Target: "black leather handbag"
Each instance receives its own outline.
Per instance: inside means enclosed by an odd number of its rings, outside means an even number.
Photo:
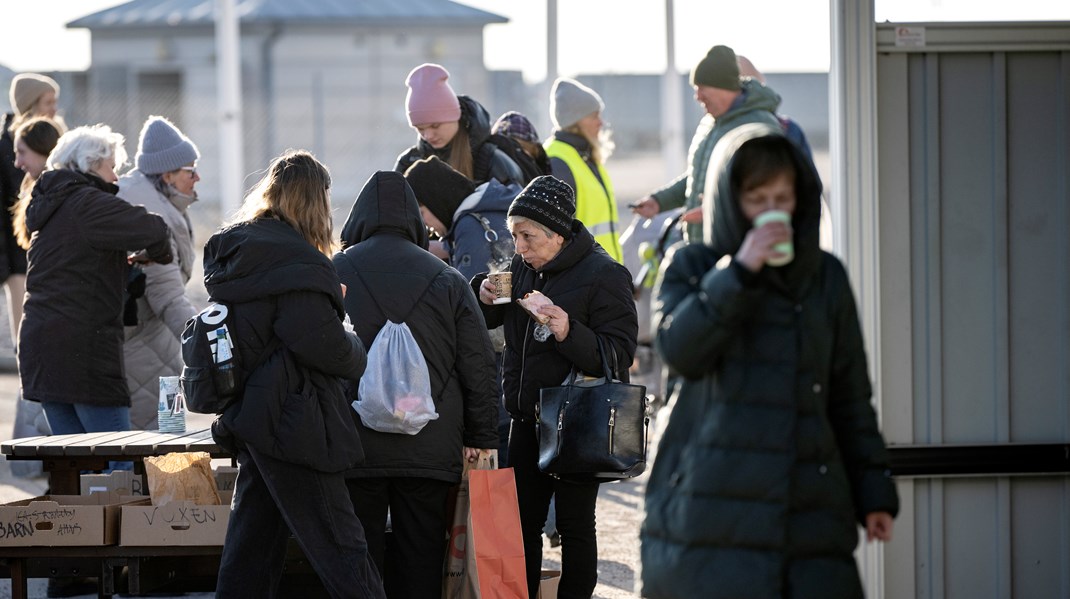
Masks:
[[[537,430],[539,443],[539,467],[542,472],[564,479],[606,482],[634,477],[644,472],[646,466],[648,417],[645,386],[623,383],[617,377],[615,353],[611,370],[602,341],[597,338],[604,376],[598,379],[575,382],[575,368],[564,385],[541,389],[536,409]]]

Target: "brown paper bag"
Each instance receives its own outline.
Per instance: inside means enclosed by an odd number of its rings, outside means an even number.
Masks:
[[[191,452],[189,453],[172,453],[156,457],[146,457],[144,461],[150,496],[153,505],[165,505],[172,501],[183,500],[190,501],[198,505],[219,505],[221,502],[211,468],[211,458],[207,452]]]

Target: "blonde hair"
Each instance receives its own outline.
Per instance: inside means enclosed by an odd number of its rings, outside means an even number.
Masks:
[[[327,256],[331,256],[335,249],[332,239],[332,220],[329,188],[331,181],[328,169],[309,152],[302,150],[288,150],[272,162],[266,174],[249,192],[231,224],[250,221],[261,218],[270,218],[283,221],[295,228],[308,243]]]
[[[574,134],[584,138],[590,146],[592,158],[596,164],[604,165],[615,149],[615,144],[612,140],[612,132],[607,122],[602,124],[597,139],[593,139],[583,133],[578,124],[571,125],[563,129],[566,132]]]

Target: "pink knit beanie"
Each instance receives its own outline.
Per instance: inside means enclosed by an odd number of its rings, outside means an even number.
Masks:
[[[408,88],[406,102],[409,124],[415,126],[436,123],[443,123],[459,121],[461,116],[460,104],[456,95],[448,83],[449,73],[443,66],[427,63],[417,67],[410,72],[406,80]]]

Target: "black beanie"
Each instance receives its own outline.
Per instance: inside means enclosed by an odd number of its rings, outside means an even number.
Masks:
[[[462,202],[475,191],[476,185],[469,179],[436,156],[416,161],[405,171],[404,176],[414,193],[419,204],[427,207],[434,216],[440,220],[447,230],[452,229],[453,215]]]
[[[543,225],[567,239],[572,237],[572,225],[576,211],[575,194],[571,186],[561,180],[549,175],[544,175],[535,178],[521,191],[508,208],[508,216],[520,216],[530,219]]]
[[[690,81],[692,85],[703,85],[716,88],[735,91],[741,89],[739,68],[736,55],[732,49],[726,46],[719,45],[711,48],[705,57],[692,70]]]

